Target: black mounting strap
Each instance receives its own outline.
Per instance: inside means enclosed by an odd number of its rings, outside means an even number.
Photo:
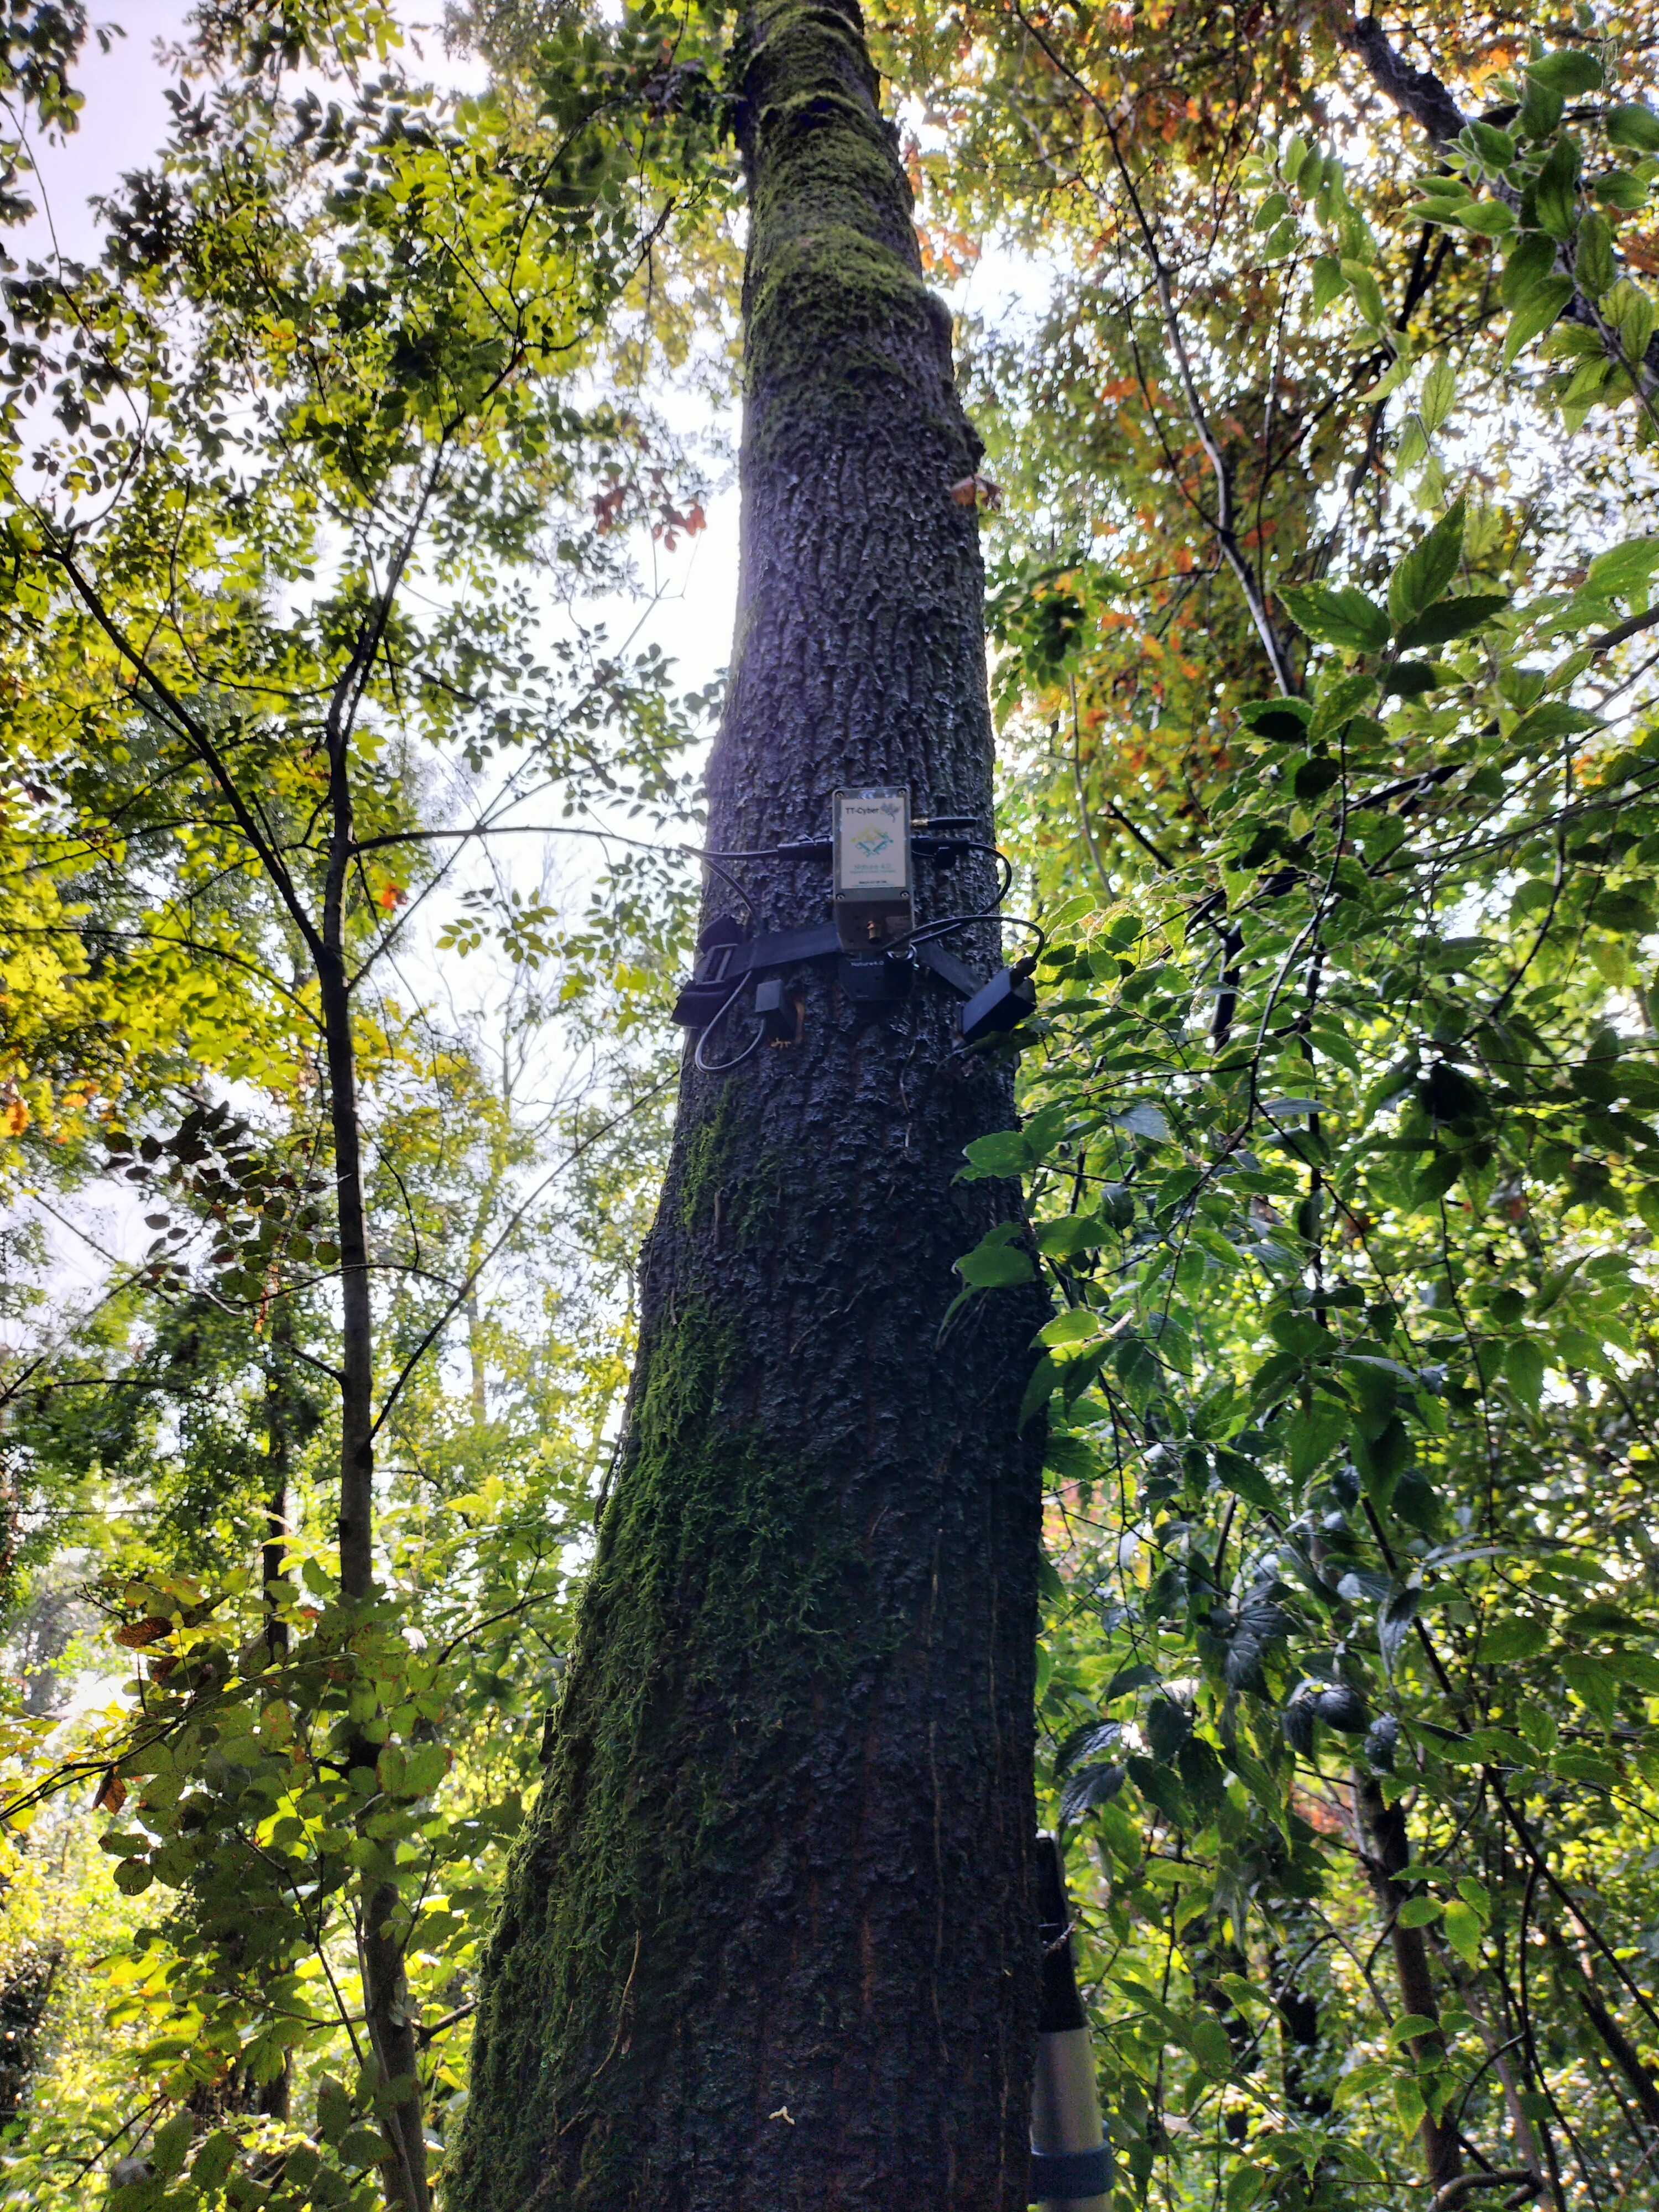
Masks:
[[[1104,2143],[1093,2148],[1066,2154],[1047,2154],[1035,2150],[1030,2154],[1030,2201],[1081,2198],[1105,2194],[1109,2190],[1114,2169],[1110,2148]]]
[[[723,915],[702,933],[692,976],[680,989],[672,1018],[682,1026],[700,1030],[711,1023],[739,986],[750,975],[824,957],[839,957],[842,949],[835,923],[746,937],[733,918]],[[972,998],[981,986],[970,971],[935,941],[928,939],[908,948],[918,961],[965,1000]],[[903,956],[905,946],[894,946],[894,953]]]

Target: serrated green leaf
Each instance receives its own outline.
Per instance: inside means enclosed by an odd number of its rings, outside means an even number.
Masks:
[[[1545,161],[1534,185],[1534,204],[1540,226],[1555,240],[1563,243],[1572,236],[1577,219],[1578,207],[1577,187],[1580,155],[1577,142],[1568,134],[1557,140]],[[1544,82],[1535,70],[1528,73],[1537,82]]]
[[[1280,1502],[1271,1481],[1255,1462],[1233,1451],[1223,1449],[1216,1451],[1216,1471],[1224,1486],[1248,1504],[1261,1510],[1276,1513],[1281,1510]]]
[[[1508,598],[1501,594],[1468,594],[1443,599],[1407,625],[1398,639],[1399,650],[1404,653],[1444,643],[1480,629],[1511,605]]]
[[[1352,586],[1336,588],[1318,585],[1300,588],[1286,588],[1281,595],[1292,617],[1306,635],[1348,650],[1372,652],[1380,651],[1388,642],[1389,631],[1387,616],[1365,593]]]
[[[1574,708],[1562,702],[1547,702],[1527,714],[1510,733],[1510,744],[1521,753],[1561,737],[1577,734],[1601,726],[1601,718],[1589,710]]]
[[[1511,308],[1522,307],[1540,284],[1555,275],[1558,250],[1553,240],[1540,232],[1530,231],[1522,235],[1507,255],[1498,291],[1504,304]]]
[[[1588,918],[1598,926],[1620,934],[1644,935],[1659,927],[1650,896],[1644,890],[1634,886],[1603,890],[1591,901]]]
[[[1518,1338],[1510,1342],[1504,1351],[1504,1373],[1518,1397],[1528,1407],[1535,1408],[1540,1401],[1546,1364],[1543,1351],[1535,1340],[1529,1338]]]
[[[1483,238],[1493,239],[1507,235],[1517,227],[1514,211],[1505,202],[1493,198],[1486,198],[1468,204],[1461,211],[1460,219],[1462,228]]]
[[[1389,583],[1389,613],[1396,630],[1403,630],[1441,597],[1456,573],[1462,556],[1467,503],[1461,495],[1448,512],[1398,563]]]
[[[1574,295],[1575,288],[1571,279],[1563,276],[1545,279],[1534,289],[1512,314],[1504,341],[1502,357],[1504,368],[1510,368],[1524,347],[1553,327]]]
[[[1615,274],[1612,230],[1604,217],[1592,211],[1585,213],[1579,221],[1574,270],[1580,288],[1590,297],[1599,299],[1613,284]]]
[[[1484,1931],[1482,1920],[1467,1903],[1459,1899],[1449,1901],[1444,1908],[1443,1927],[1446,1941],[1472,1970],[1479,1966]]]
[[[1535,1620],[1517,1617],[1491,1623],[1483,1632],[1480,1649],[1480,1657],[1491,1664],[1505,1665],[1535,1656],[1545,1649],[1550,1641],[1548,1627]]]
[[[1431,434],[1441,427],[1449,416],[1455,398],[1456,386],[1455,372],[1449,359],[1443,356],[1434,362],[1425,380],[1419,402],[1419,412],[1425,430]]]

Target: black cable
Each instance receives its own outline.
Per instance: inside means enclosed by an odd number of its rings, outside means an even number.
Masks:
[[[1014,867],[1006,854],[993,846],[972,842],[964,849],[987,854],[997,860],[1005,872],[1002,881],[989,904],[978,910],[945,916],[918,927],[893,942],[892,950],[926,942],[983,919],[995,917],[1014,880]]]
[[[748,978],[745,975],[700,1034],[694,1053],[694,1066],[702,1072],[713,1073],[727,1072],[739,1065],[750,1056],[765,1039],[765,1030],[759,1028],[748,1046],[732,1059],[715,1063],[708,1063],[704,1057],[704,1048],[708,1039],[742,994]]]
[[[757,933],[760,927],[759,915],[754,901],[748,890],[738,879],[715,861],[709,854],[685,844],[679,849],[698,858],[738,894],[747,908],[751,927]],[[739,855],[727,857],[766,857],[763,855]]]
[[[1000,922],[1026,928],[1034,932],[1038,939],[1036,953],[1029,957],[1035,961],[1041,958],[1048,940],[1047,933],[1036,921],[1027,917],[1008,915],[1002,915],[998,917]]]
[[[777,847],[752,850],[728,850],[683,846],[680,849],[711,861],[749,861],[781,859],[797,860],[830,858],[832,841],[828,836],[819,838],[793,840]],[[960,844],[967,850],[994,851],[994,848],[969,843],[953,830],[933,830],[929,825],[934,820],[948,823],[967,820],[972,817],[944,816],[936,817],[923,817],[911,825],[910,836],[913,841],[918,834],[936,842]]]
[[[684,845],[680,848],[713,864],[716,860],[738,861],[753,861],[778,858],[783,848],[779,848],[747,851],[714,851]],[[806,857],[803,855],[790,855],[793,857]]]

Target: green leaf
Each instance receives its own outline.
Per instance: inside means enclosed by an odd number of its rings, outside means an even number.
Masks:
[[[1323,314],[1345,289],[1345,280],[1340,261],[1333,256],[1324,254],[1315,260],[1311,273],[1312,308],[1316,316]]]
[[[1028,1255],[1012,1243],[1021,1235],[1020,1224],[1005,1222],[992,1228],[972,1251],[956,1261],[956,1270],[968,1284],[977,1288],[1006,1287],[1035,1280],[1035,1270]]]
[[[1358,672],[1339,670],[1333,665],[1322,672],[1317,696],[1307,732],[1310,741],[1330,737],[1376,696],[1376,678]]]
[[[1631,362],[1638,363],[1644,358],[1656,326],[1655,301],[1645,290],[1627,278],[1614,285],[1602,301],[1602,312],[1618,331],[1623,349]]]
[[[1449,416],[1455,398],[1456,385],[1455,373],[1449,358],[1442,355],[1433,364],[1425,380],[1419,402],[1419,413],[1425,430],[1431,434],[1438,429]]]
[[[1548,702],[1533,709],[1511,732],[1510,742],[1516,751],[1524,751],[1560,737],[1576,734],[1601,726],[1601,717],[1560,702]]]
[[[1437,191],[1425,191],[1423,196],[1405,208],[1404,215],[1407,221],[1449,228],[1460,226],[1463,213],[1474,202],[1474,197],[1468,190],[1459,188],[1453,179],[1435,180],[1443,184],[1443,189]]]
[[[1558,251],[1553,241],[1542,234],[1533,230],[1523,234],[1507,256],[1499,288],[1500,296],[1506,307],[1519,307],[1543,282],[1554,275]]]
[[[416,1798],[428,1796],[439,1787],[449,1770],[450,1753],[443,1743],[428,1742],[413,1746],[407,1753],[402,1785],[403,1793]]]
[[[1291,1481],[1298,1484],[1320,1466],[1346,1435],[1351,1417],[1346,1407],[1329,1399],[1316,1396],[1311,1405],[1292,1417],[1286,1433],[1287,1468]]]
[[[1267,1477],[1255,1462],[1230,1449],[1218,1449],[1215,1456],[1217,1474],[1223,1485],[1247,1504],[1261,1510],[1277,1514],[1282,1510],[1279,1498]]]
[[[1460,214],[1462,227],[1477,235],[1490,239],[1506,235],[1516,228],[1516,220],[1514,211],[1505,202],[1493,198],[1485,198],[1464,206]]]
[[[1095,1454],[1081,1438],[1064,1431],[1051,1430],[1045,1445],[1044,1467],[1070,1481],[1088,1482],[1097,1480],[1102,1471]]]
[[[1505,1665],[1536,1656],[1548,1645],[1550,1633],[1546,1625],[1535,1620],[1517,1616],[1492,1623],[1482,1634],[1479,1652],[1482,1660],[1492,1664]]]
[[[1591,902],[1588,918],[1598,926],[1620,934],[1644,935],[1659,927],[1653,907],[1644,891],[1632,886],[1601,891]]]
[[[1659,562],[1659,537],[1644,537],[1613,548],[1590,562],[1585,582],[1589,592],[1599,597],[1635,600],[1638,594],[1644,605],[1648,585]]]
[[[1022,1176],[1034,1163],[1031,1150],[1023,1132],[1006,1130],[994,1132],[970,1142],[963,1150],[973,1172],[958,1174],[958,1181]]]
[[[1580,155],[1577,142],[1568,134],[1556,140],[1539,173],[1534,188],[1534,204],[1540,225],[1555,240],[1563,243],[1571,237],[1577,220],[1578,204],[1577,187]]]
[[[1604,119],[1607,137],[1614,144],[1640,154],[1659,153],[1659,115],[1642,103],[1619,103],[1607,112]]]
[[[339,2154],[343,2162],[349,2167],[360,2169],[383,2163],[392,2156],[391,2146],[382,2136],[368,2128],[356,2128],[347,2133],[339,2145]]]
[[[1428,1896],[1416,1896],[1407,1900],[1401,1906],[1397,1916],[1398,1924],[1405,1929],[1419,1928],[1431,1924],[1440,1917],[1443,1909],[1438,1900]]]
[[[1297,771],[1292,787],[1295,798],[1304,805],[1315,801],[1339,781],[1340,774],[1339,763],[1328,757],[1322,756],[1305,762]]]
[[[1297,624],[1306,635],[1347,650],[1378,652],[1387,644],[1389,632],[1387,617],[1365,593],[1352,586],[1336,588],[1315,584],[1306,587],[1285,589],[1280,595]]]
[[[1636,213],[1646,209],[1650,197],[1649,187],[1641,177],[1626,169],[1614,168],[1601,173],[1592,181],[1591,189],[1595,198],[1620,212]]]
[[[210,2135],[204,2142],[191,2165],[190,2178],[193,2186],[204,2192],[214,2192],[220,2189],[236,2160],[239,2147],[235,2137],[224,2130],[219,2130]]]
[[[1397,641],[1402,653],[1444,643],[1481,629],[1513,604],[1504,594],[1468,594],[1444,599],[1407,625]]]
[[[1468,1903],[1459,1900],[1448,1901],[1444,1910],[1443,1926],[1446,1940],[1472,1971],[1479,1966],[1484,1931],[1481,1919]]]
[[[1553,327],[1574,295],[1575,288],[1571,280],[1565,276],[1549,278],[1534,288],[1512,315],[1505,337],[1502,358],[1504,368],[1510,368],[1523,348]]]
[[[1017,1425],[1022,1431],[1037,1413],[1046,1408],[1062,1381],[1062,1373],[1059,1366],[1045,1353],[1036,1364],[1023,1395]]]
[[[155,2132],[149,2147],[149,2161],[154,2177],[166,2181],[181,2172],[194,2134],[193,2117],[188,2111],[181,2111]]]
[[[1571,1750],[1559,1750],[1553,1754],[1550,1763],[1553,1770],[1568,1779],[1609,1792],[1618,1788],[1620,1778],[1618,1767],[1609,1759],[1594,1753]]]
[[[1522,78],[1522,100],[1516,121],[1519,135],[1537,143],[1552,136],[1560,122],[1565,106],[1563,95],[1547,86],[1540,78],[1530,73]]]
[[[1523,1403],[1535,1409],[1540,1401],[1546,1364],[1543,1352],[1534,1339],[1522,1337],[1512,1340],[1505,1349],[1504,1364],[1507,1378]]]
[[[1147,1396],[1158,1386],[1163,1373],[1156,1357],[1139,1337],[1130,1337],[1119,1343],[1112,1356],[1112,1364],[1124,1387],[1138,1402],[1144,1403]]]
[[[1113,1233],[1097,1214],[1068,1214],[1036,1224],[1034,1231],[1038,1249],[1047,1255],[1063,1258],[1096,1249],[1109,1239]]]
[[[1515,161],[1517,149],[1514,139],[1506,131],[1476,118],[1468,125],[1468,135],[1481,161],[1490,169],[1504,169]]]
[[[1223,2024],[1209,2014],[1197,2014],[1189,2021],[1186,2041],[1202,2069],[1217,2081],[1229,2077],[1234,2066],[1232,2047]]]
[[[1070,1308],[1056,1316],[1040,1330],[1037,1341],[1051,1347],[1073,1344],[1097,1338],[1103,1334],[1102,1316],[1085,1306]]]
[[[1603,82],[1603,70],[1600,60],[1586,48],[1571,48],[1557,51],[1527,64],[1526,75],[1550,92],[1568,99],[1600,88]]]
[[[1466,508],[1461,495],[1440,520],[1399,563],[1389,580],[1389,612],[1397,631],[1404,629],[1443,595],[1455,574],[1462,556]]]
[[[1364,320],[1380,331],[1385,326],[1386,313],[1376,276],[1369,264],[1358,259],[1345,258],[1340,261],[1340,271],[1354,297]]]
[[[1590,211],[1580,219],[1574,270],[1580,287],[1591,298],[1600,298],[1613,284],[1615,275],[1612,230],[1603,216]]]
[[[1154,1758],[1165,1763],[1174,1759],[1192,1734],[1193,1720],[1189,1710],[1179,1700],[1161,1693],[1148,1701],[1144,1723],[1146,1739]]]

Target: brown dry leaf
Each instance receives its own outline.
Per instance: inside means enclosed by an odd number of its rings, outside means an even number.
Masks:
[[[956,503],[966,507],[980,504],[992,511],[1000,506],[1003,495],[1001,489],[992,479],[975,473],[953,483],[950,489],[951,496]]]
[[[168,1619],[152,1616],[136,1622],[125,1624],[115,1631],[113,1639],[117,1644],[125,1648],[143,1649],[172,1632],[172,1622]]]
[[[105,1809],[118,1814],[125,1804],[127,1794],[125,1783],[114,1768],[110,1768],[104,1775],[94,1801],[94,1809]]]

